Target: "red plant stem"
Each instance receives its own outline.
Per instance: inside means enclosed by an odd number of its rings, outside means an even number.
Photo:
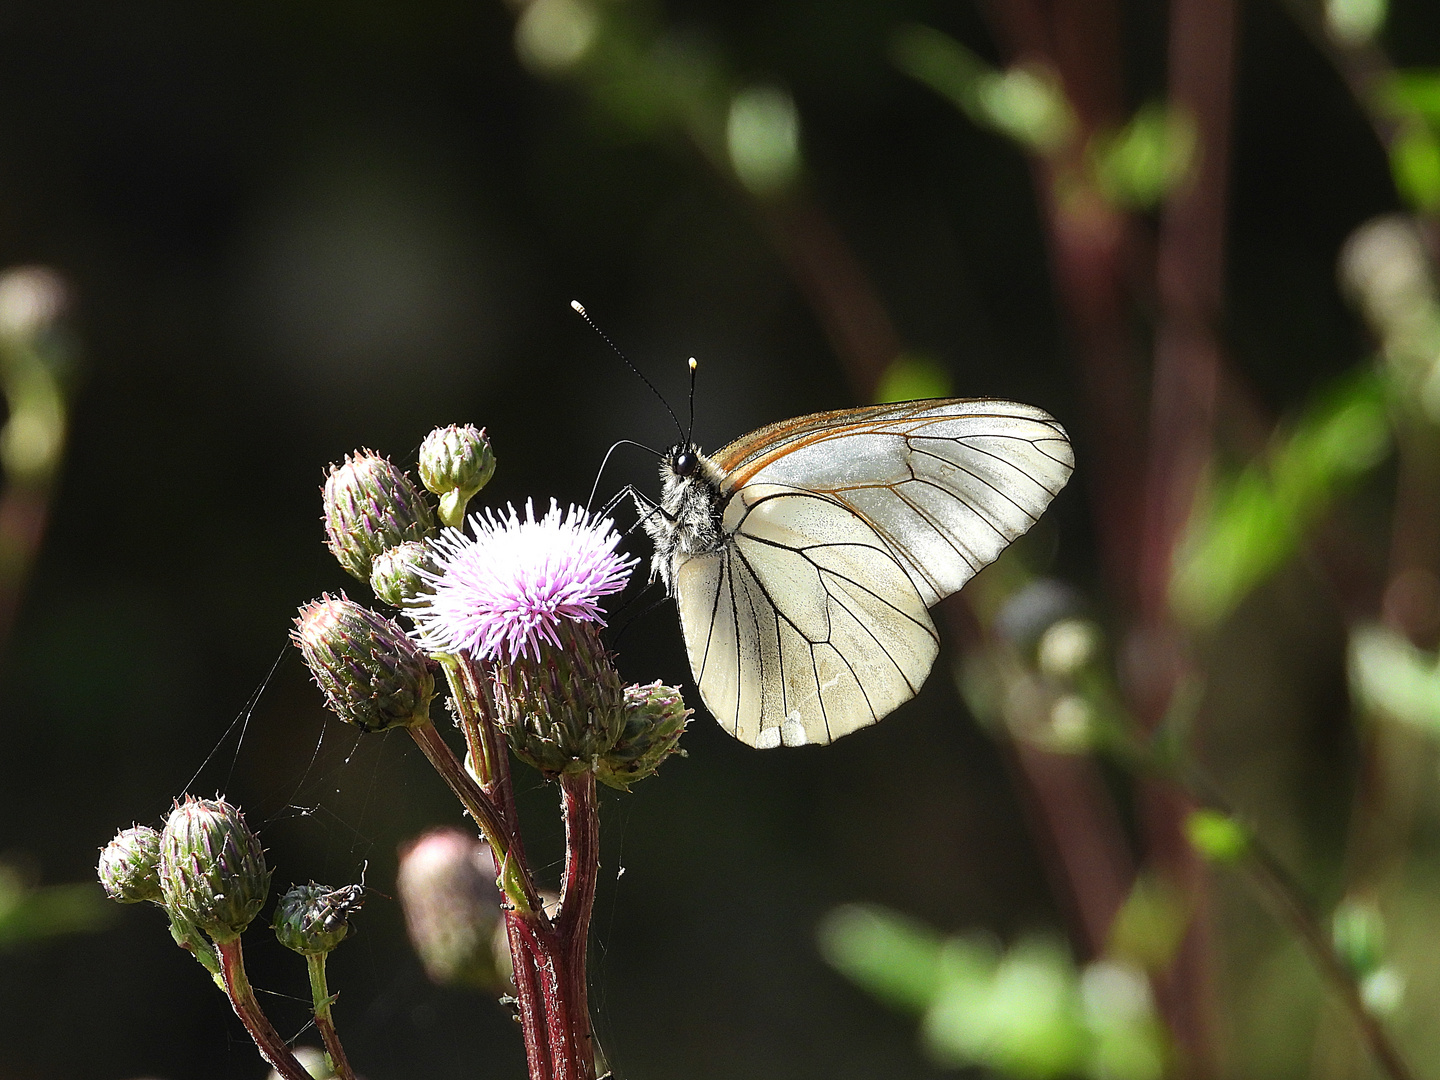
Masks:
[[[263,1058],[286,1080],[311,1080],[310,1074],[292,1053],[259,1006],[245,972],[241,942],[237,937],[234,941],[216,945],[216,951],[220,959],[222,978],[235,1013],[243,1023]]]
[[[560,780],[567,849],[560,910],[553,925],[537,907],[537,919],[518,912],[507,912],[506,919],[522,1027],[532,1080],[594,1080],[595,1067],[586,978],[586,945],[598,871],[598,807],[593,773],[563,776]],[[467,740],[473,747],[483,739],[491,770],[491,793],[499,814],[510,826],[511,857],[524,863],[507,748],[500,738],[484,670],[471,660],[460,661],[462,694],[474,705],[473,711],[460,710]]]
[[[408,728],[416,743],[484,833],[486,839],[495,850],[495,857],[503,883],[512,879],[518,884],[528,908],[543,922],[545,917],[540,899],[517,841],[500,810],[480,788],[429,721]]]
[[[1167,199],[1161,222],[1156,277],[1161,316],[1156,334],[1144,527],[1139,569],[1140,624],[1136,648],[1150,670],[1135,704],[1143,725],[1151,730],[1162,720],[1189,660],[1187,643],[1169,615],[1169,588],[1173,559],[1209,470],[1222,364],[1217,330],[1223,307],[1225,227],[1236,20],[1233,0],[1173,0],[1170,11],[1169,100],[1195,124],[1198,159],[1183,182]],[[1185,838],[1184,824],[1195,803],[1174,784],[1152,783],[1141,792],[1142,817],[1151,859],[1158,871],[1184,889],[1191,909],[1190,926],[1167,976],[1159,985],[1161,1006],[1182,1049],[1188,1075],[1203,1076],[1213,1072],[1214,986],[1208,879],[1203,862]]]
[[[569,997],[574,1046],[586,1069],[581,1075],[588,1080],[593,1077],[594,1051],[589,1011],[586,969],[588,934],[599,871],[599,822],[596,780],[592,772],[561,776],[566,837],[566,860],[562,890],[562,904],[556,930],[570,982]]]
[[[506,911],[505,918],[523,1038],[531,1080],[554,1080],[548,1038],[540,1023],[546,1012],[535,959],[538,951],[534,938],[537,929],[534,923],[513,911]]]

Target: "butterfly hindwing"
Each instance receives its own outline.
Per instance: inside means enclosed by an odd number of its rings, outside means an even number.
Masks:
[[[727,540],[720,550],[686,559],[677,571],[676,592],[692,671],[707,706],[727,730],[749,745],[765,746],[825,743],[879,719],[915,694],[938,653],[938,638],[919,592],[885,540],[849,507],[812,490],[753,482],[734,494],[725,507],[723,530]]]

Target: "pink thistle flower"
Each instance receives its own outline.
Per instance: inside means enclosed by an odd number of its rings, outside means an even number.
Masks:
[[[410,609],[424,646],[436,652],[465,653],[475,659],[513,663],[524,657],[539,661],[542,644],[562,648],[558,630],[563,622],[606,624],[599,599],[623,590],[637,561],[615,553],[620,536],[609,519],[595,520],[573,505],[563,517],[555,501],[538,522],[528,499],[524,521],[511,505],[506,516],[472,514],[468,519],[474,536],[449,528],[431,541],[438,565],[438,573],[421,572],[434,583],[435,591]]]

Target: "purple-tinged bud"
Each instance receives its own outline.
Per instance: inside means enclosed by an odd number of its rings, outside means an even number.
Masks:
[[[674,753],[685,754],[677,746],[693,710],[687,708],[678,688],[666,686],[657,681],[648,685],[630,685],[624,691],[624,719],[621,734],[612,749],[601,757],[596,771],[597,779],[614,788],[627,791],[632,784],[653,774],[667,757]]]
[[[326,698],[328,707],[341,719],[369,732],[427,723],[435,683],[426,658],[399,625],[350,600],[325,596],[302,607],[291,635]]]
[[[593,770],[620,738],[624,722],[625,691],[615,667],[600,638],[597,624],[561,620],[554,629],[559,643],[540,642],[537,659],[525,655],[493,667],[493,684],[497,717],[516,755],[548,776]]]
[[[362,886],[354,885],[337,888],[317,884],[313,881],[306,885],[296,885],[286,892],[277,903],[271,924],[281,944],[295,952],[308,956],[328,954],[345,938],[349,930],[348,917],[359,910],[363,903],[364,891]]]
[[[396,886],[411,941],[431,981],[441,985],[462,985],[499,990],[502,978],[497,973],[495,939],[501,919],[500,894],[495,882],[496,870],[487,844],[455,828],[447,827],[429,831],[401,850]]]
[[[370,579],[371,588],[378,599],[394,607],[405,607],[417,599],[435,593],[434,579],[439,573],[439,567],[433,552],[427,544],[415,541],[408,541],[384,551],[373,561]]]
[[[361,582],[369,579],[373,560],[382,552],[405,541],[423,541],[434,534],[436,527],[433,511],[407,475],[387,459],[371,451],[361,450],[338,466],[332,466],[323,488],[324,520],[328,546],[344,568]]]
[[[258,837],[248,828],[239,809],[223,800],[188,799],[176,804],[167,819],[160,840],[159,875],[164,905],[177,917],[205,932],[218,945],[237,939],[261,909],[268,894],[271,875]]]
[[[478,430],[470,425],[451,425],[433,430],[421,445],[418,461],[419,475],[426,489],[441,497],[439,516],[446,524],[459,527],[469,500],[485,486],[494,474],[496,461],[484,429]]]
[[[108,897],[118,903],[161,902],[162,896],[158,869],[160,858],[160,832],[148,827],[137,826],[119,832],[102,851],[98,866],[98,877]]]

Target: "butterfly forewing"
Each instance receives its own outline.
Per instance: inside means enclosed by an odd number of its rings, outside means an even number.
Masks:
[[[885,540],[853,511],[829,497],[791,486],[749,483],[727,504],[723,525],[728,542],[717,552],[687,559],[679,569],[676,592],[692,670],[706,704],[726,729],[750,745],[825,743],[879,719],[915,694],[938,653],[938,638],[919,592]]]
[[[726,488],[746,488],[755,483],[778,483],[826,495],[862,517],[886,542],[928,607],[957,590],[1036,521],[1073,470],[1073,454],[1062,427],[1040,409],[1014,403],[985,400],[942,400],[880,406],[802,418],[766,428],[735,442],[716,455],[716,464],[726,472]]]

